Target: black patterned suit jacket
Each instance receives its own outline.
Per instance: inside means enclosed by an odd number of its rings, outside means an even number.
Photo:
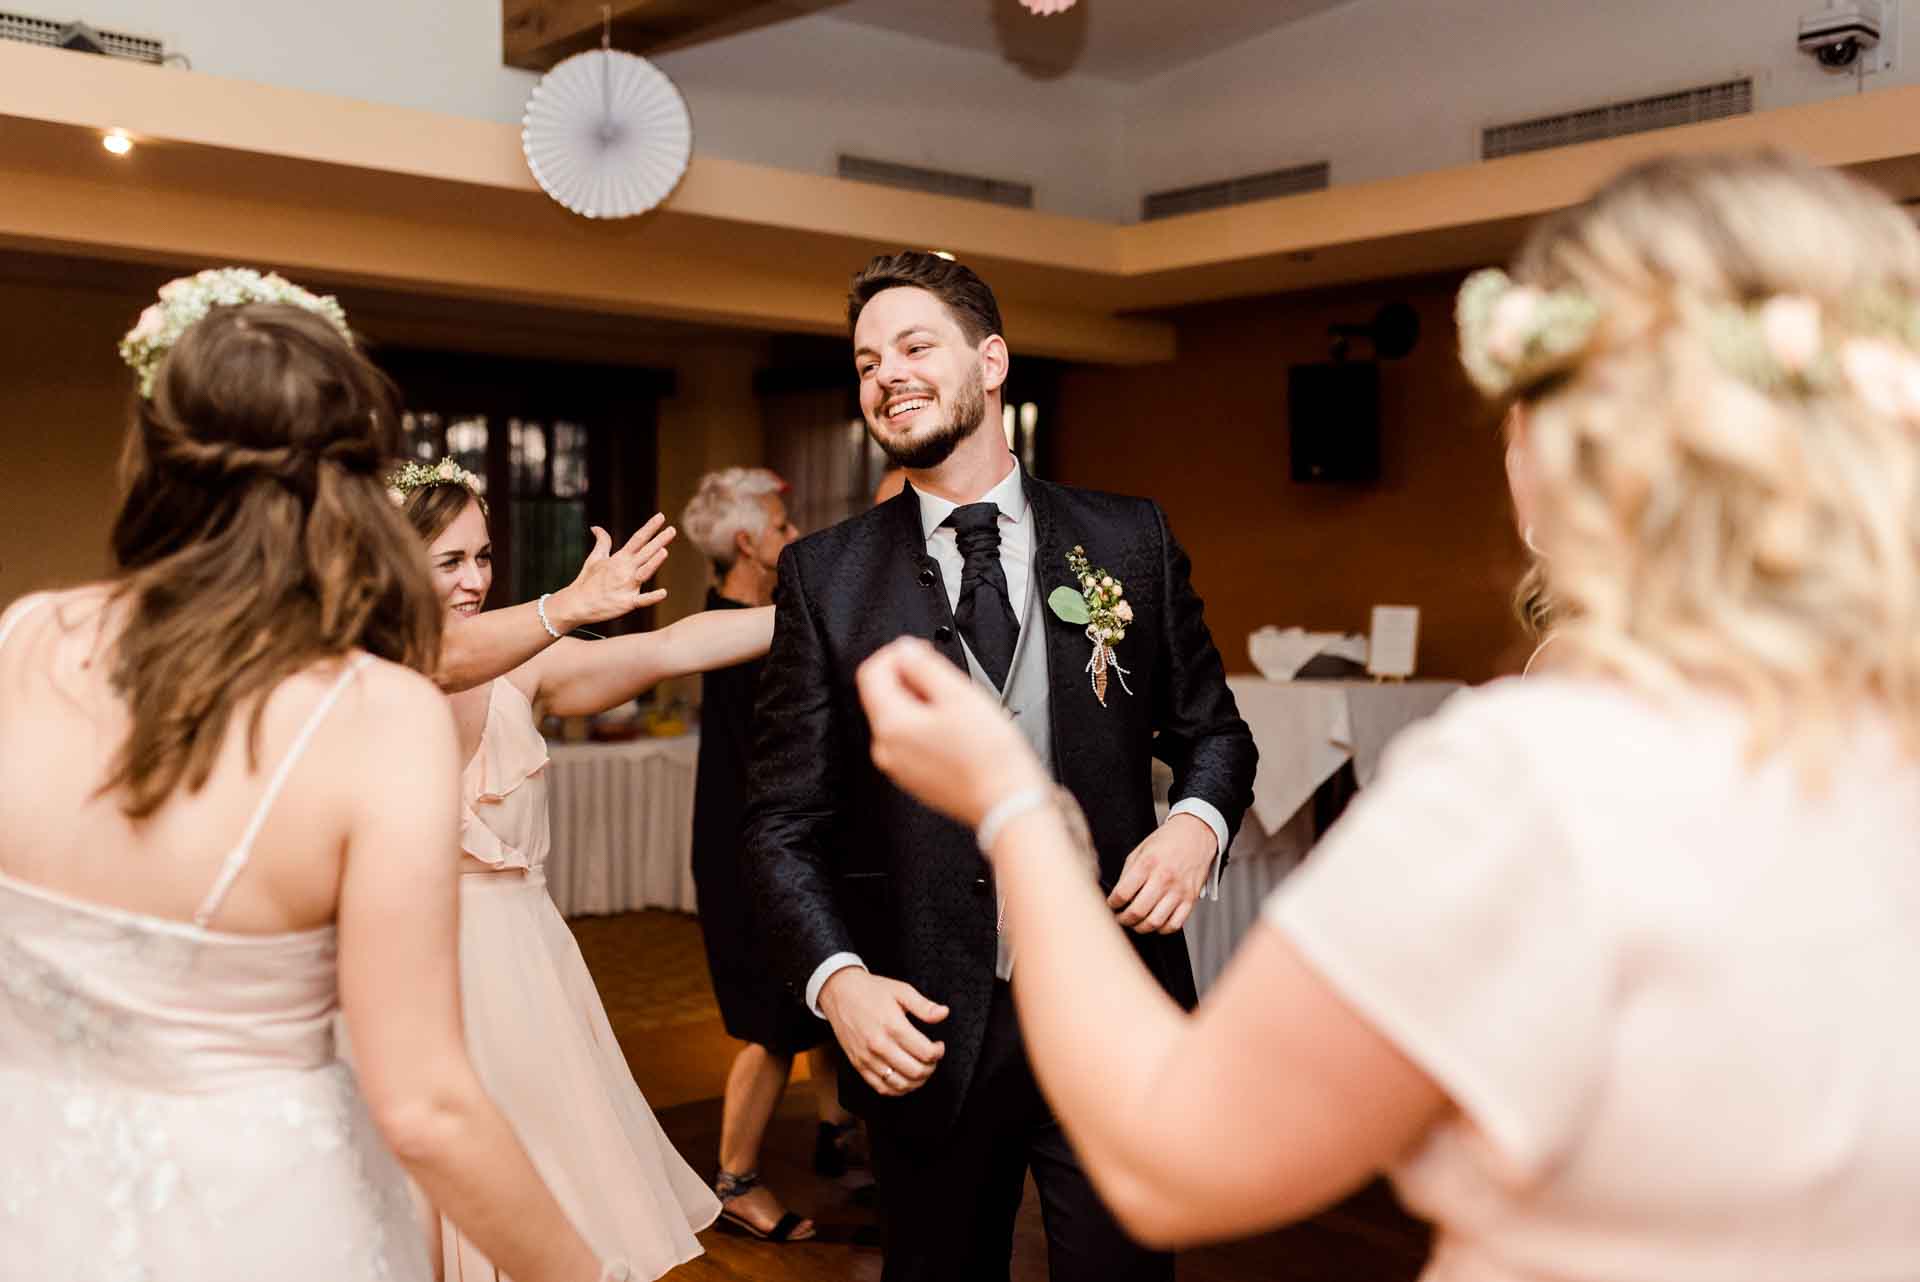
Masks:
[[[938,567],[926,550],[917,497],[911,487],[889,502],[791,545],[779,563],[775,635],[759,688],[744,843],[746,881],[780,979],[800,993],[820,962],[839,952],[857,952],[873,973],[902,980],[951,1011],[944,1023],[923,1030],[946,1045],[945,1057],[926,1086],[900,1099],[881,1098],[852,1072],[843,1073],[842,1098],[850,1109],[905,1134],[940,1137],[959,1114],[983,1038],[994,979],[996,898],[971,831],[927,809],[893,786],[871,763],[869,729],[855,689],[855,670],[872,652],[904,633],[927,638],[964,670],[966,662]],[[1027,478],[1039,596],[1072,584],[1066,553],[1080,544],[1091,563],[1120,580],[1135,616],[1116,652],[1133,693],[1112,682],[1103,708],[1085,670],[1092,648],[1083,631],[1038,604],[1025,625],[1045,629],[1055,773],[1085,808],[1107,889],[1116,883],[1128,854],[1155,829],[1150,759],[1158,755],[1174,772],[1173,801],[1195,796],[1214,805],[1234,833],[1251,799],[1257,752],[1229,690],[1182,552],[1156,503],[1071,488]],[[1128,933],[1137,951],[1166,991],[1189,1007],[1196,995],[1184,938]]]

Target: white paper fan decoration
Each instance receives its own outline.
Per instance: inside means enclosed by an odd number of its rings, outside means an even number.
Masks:
[[[653,209],[671,193],[688,167],[692,149],[692,125],[685,101],[670,79],[650,62],[636,55],[604,48],[573,55],[553,67],[532,90],[523,123],[523,150],[532,175],[551,198],[572,212],[590,218],[625,218]]]

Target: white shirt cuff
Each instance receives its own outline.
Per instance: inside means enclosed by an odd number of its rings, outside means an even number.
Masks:
[[[831,955],[818,966],[808,981],[805,992],[805,1005],[816,1017],[825,1018],[817,1004],[820,991],[831,976],[841,970],[850,967],[866,968],[860,956],[851,952],[842,952]]]
[[[1216,855],[1210,869],[1206,885],[1202,890],[1202,899],[1218,901],[1220,892],[1220,881],[1224,867],[1223,855],[1228,848],[1229,839],[1224,816],[1210,803],[1201,798],[1188,797],[1170,807],[1169,818],[1178,814],[1189,814],[1205,822],[1216,836]]]

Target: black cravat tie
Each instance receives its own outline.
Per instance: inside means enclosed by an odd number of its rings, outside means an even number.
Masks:
[[[1000,557],[999,509],[994,503],[982,502],[957,507],[944,523],[955,530],[963,562],[955,622],[973,654],[997,688],[1005,688],[1019,631]]]

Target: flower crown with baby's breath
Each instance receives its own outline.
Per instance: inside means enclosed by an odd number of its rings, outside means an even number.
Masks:
[[[404,504],[409,494],[417,490],[445,485],[456,485],[464,488],[484,505],[481,479],[475,474],[460,467],[450,455],[430,464],[417,461],[409,461],[387,477],[388,496],[397,505]]]
[[[1841,316],[1805,295],[1780,294],[1754,304],[1717,303],[1705,311],[1705,342],[1725,370],[1762,393],[1804,395],[1847,392],[1874,411],[1920,423],[1920,311],[1911,300],[1888,293],[1864,297]],[[1471,274],[1459,291],[1456,310],[1462,363],[1471,380],[1488,396],[1502,399],[1572,367],[1592,344],[1602,315],[1599,305],[1578,290],[1547,291],[1517,284],[1497,268]]]
[[[180,337],[216,307],[261,303],[275,303],[296,306],[324,317],[350,342],[352,337],[343,308],[333,297],[316,295],[274,274],[243,268],[229,267],[202,271],[191,277],[177,278],[160,287],[159,301],[148,306],[118,345],[123,360],[138,374],[141,396],[150,398],[160,362]]]

